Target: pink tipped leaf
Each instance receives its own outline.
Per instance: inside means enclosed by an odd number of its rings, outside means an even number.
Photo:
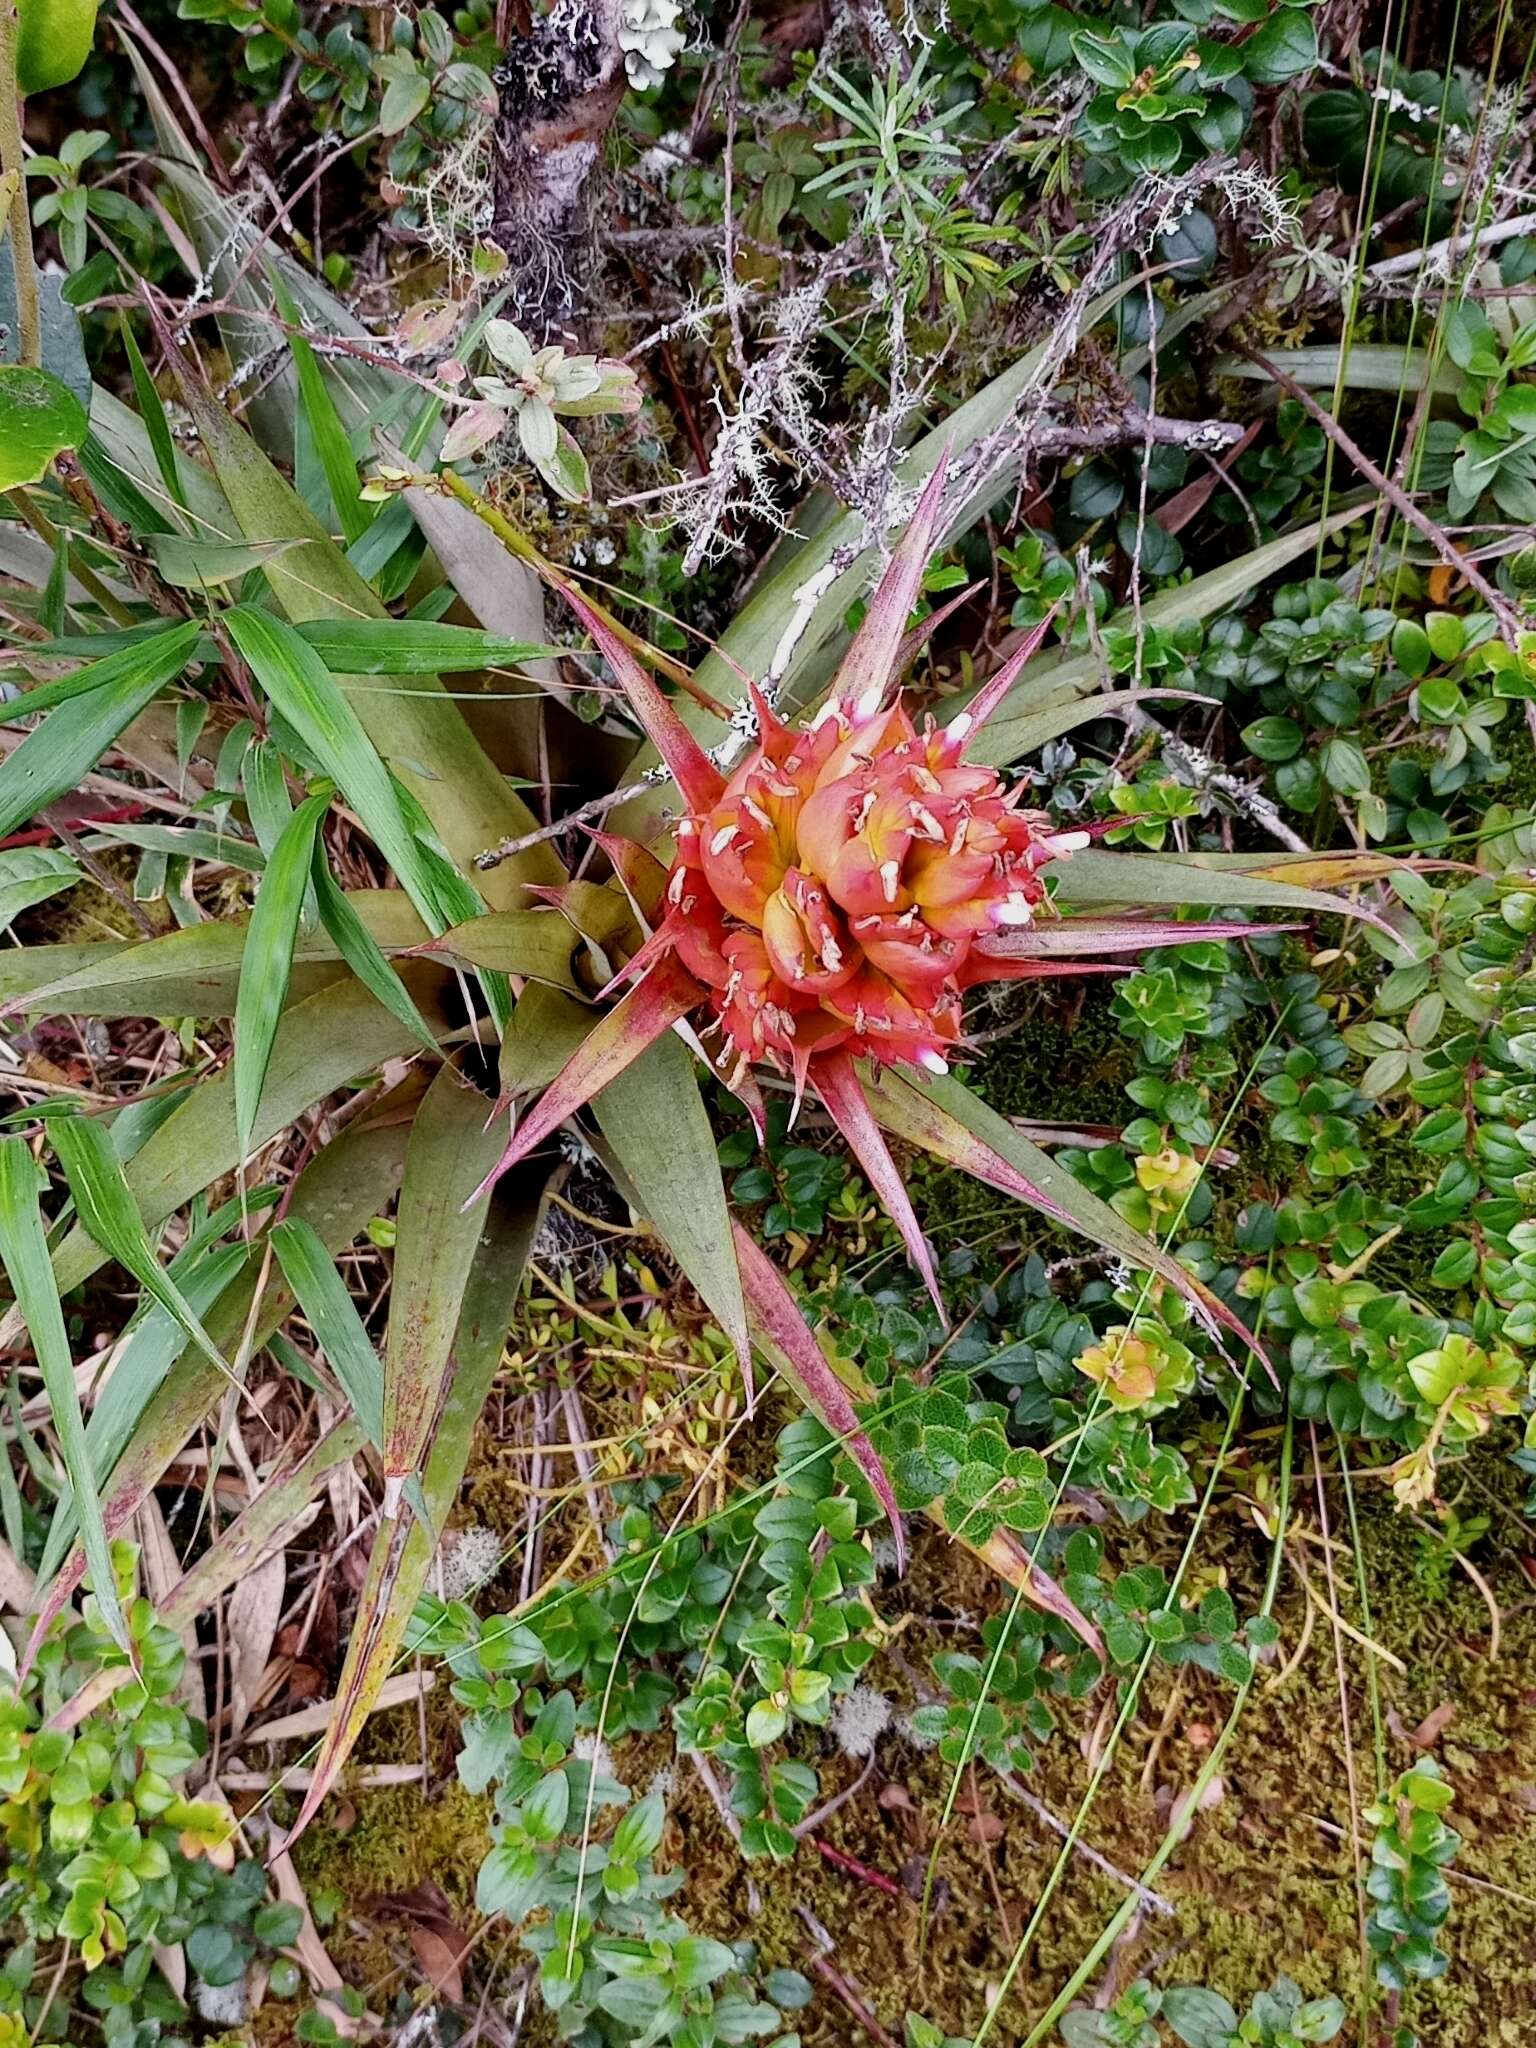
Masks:
[[[467,1207],[484,1197],[509,1168],[528,1155],[564,1122],[625,1070],[651,1045],[703,999],[705,991],[675,960],[664,959],[613,1008],[602,1015],[532,1109],[522,1117],[500,1159],[466,1202]]]
[[[664,912],[668,868],[650,850],[627,838],[593,830],[590,836],[607,857],[627,894],[636,913],[648,925],[654,924]]]
[[[777,1269],[742,1224],[734,1222],[732,1227],[749,1323],[760,1345],[774,1355],[786,1377],[859,1465],[888,1516],[896,1549],[898,1573],[906,1569],[906,1540],[898,1505],[883,1464],[859,1420],[847,1389],[831,1368]]]
[[[852,1058],[841,1048],[813,1062],[812,1082],[880,1201],[901,1234],[911,1262],[924,1281],[944,1327],[948,1329],[948,1319],[929,1248],[902,1179],[860,1083]]]
[[[961,730],[967,740],[983,727],[1004,701],[1028,663],[1044,640],[1058,609],[1054,605],[1044,618],[1030,630],[1017,650],[984,685],[957,716],[968,721]]]
[[[962,588],[941,606],[928,614],[904,635],[896,660],[896,673],[904,675],[941,625],[985,587],[984,581],[979,580]]]
[[[576,591],[568,589],[562,592],[607,661],[640,725],[661,756],[690,809],[701,812],[714,807],[724,789],[724,778],[681,718],[677,710],[634,655]]]
[[[917,600],[932,549],[948,471],[947,447],[935,464],[915,510],[868,605],[867,611],[839,668],[830,699],[855,723],[874,714],[884,701],[893,680],[910,613]]]
[[[1271,1380],[1278,1384],[1272,1363],[1254,1335],[1223,1301],[1160,1246],[1131,1228],[1116,1212],[1034,1146],[1003,1118],[955,1080],[918,1081],[885,1069],[867,1086],[870,1106],[885,1128],[981,1181],[1025,1203],[1069,1229],[1166,1281],[1188,1302],[1226,1357],[1223,1330],[1232,1334],[1259,1358]],[[1028,1159],[1032,1172],[1015,1162]]]

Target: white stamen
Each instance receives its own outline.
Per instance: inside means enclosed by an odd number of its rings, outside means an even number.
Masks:
[[[1026,898],[1013,894],[996,906],[994,912],[994,919],[997,924],[1005,926],[1025,926],[1032,921],[1033,907]]]
[[[893,903],[897,900],[900,870],[898,862],[893,859],[880,864],[879,873],[883,892],[887,901]]]
[[[946,1061],[931,1047],[923,1047],[918,1054],[918,1063],[928,1072],[938,1077],[947,1076],[949,1071]]]
[[[945,727],[946,737],[955,742],[963,742],[968,735],[974,723],[972,715],[962,711],[954,716]]]
[[[1053,858],[1066,857],[1089,846],[1091,842],[1091,834],[1086,831],[1078,830],[1043,837],[1039,843],[1046,847]]]
[[[709,853],[718,856],[729,846],[737,828],[733,822],[719,828],[709,842]]]

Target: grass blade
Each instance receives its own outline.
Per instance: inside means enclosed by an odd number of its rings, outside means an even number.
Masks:
[[[434,1079],[412,1129],[398,1211],[396,1246],[384,1372],[383,1447],[386,1516],[396,1513],[403,1488],[421,1473],[441,1399],[453,1366],[452,1345],[465,1286],[486,1219],[484,1207],[464,1208],[500,1151],[500,1120],[492,1117],[492,1104],[446,1064]]]
[[[79,672],[68,680],[76,688],[0,764],[0,838],[7,837],[59,796],[72,792],[124,730],[188,664],[200,631],[196,622],[188,622],[96,663],[91,683],[82,686]],[[17,707],[6,707],[13,717]]]
[[[359,480],[350,440],[323,377],[312,343],[302,334],[293,330],[287,337],[297,374],[299,403],[310,431],[343,534],[349,544],[359,539],[371,523],[375,512],[360,497]],[[268,269],[278,310],[292,330],[300,326],[300,313],[277,271]]]
[[[260,1105],[257,1142],[286,1128],[315,1103],[338,1087],[412,1048],[415,1040],[351,978],[287,1010],[279,1028]],[[232,1074],[228,1069],[192,1090],[146,1141],[126,1167],[126,1183],[144,1226],[152,1228],[223,1175],[234,1170],[237,1158]],[[53,1252],[55,1280],[62,1294],[81,1284],[110,1257],[82,1223]],[[17,1326],[11,1316],[0,1318],[0,1348],[16,1340]]]
[[[467,626],[407,619],[368,619],[364,620],[310,620],[298,628],[330,669],[349,675],[431,675],[496,667],[512,667],[534,660],[558,658],[561,649]]]
[[[341,1250],[394,1197],[403,1167],[406,1132],[403,1116],[420,1096],[414,1077],[379,1103],[375,1116],[359,1119],[317,1155],[296,1181],[288,1216],[310,1220],[328,1249]],[[126,1532],[139,1506],[213,1408],[227,1382],[195,1346],[188,1345],[171,1367],[103,1490],[103,1516],[109,1537]],[[291,1291],[273,1274],[257,1307],[254,1294],[262,1262],[253,1257],[209,1312],[209,1322],[223,1344],[238,1344],[249,1328],[253,1350],[266,1343],[296,1305]],[[32,1638],[33,1649],[80,1580],[86,1561],[78,1549],[59,1572],[43,1605]]]
[[[320,823],[332,800],[328,788],[305,799],[283,830],[263,875],[246,934],[234,1020],[234,1078],[238,1148],[241,1160],[249,1156],[251,1136],[279,1019],[286,999],[294,949]]]
[[[346,893],[336,883],[330,872],[323,842],[317,837],[312,850],[311,880],[322,926],[341,958],[374,997],[412,1033],[426,1050],[436,1052],[436,1039],[376,938]]]
[[[442,1529],[463,1478],[479,1417],[501,1358],[504,1339],[527,1258],[540,1223],[547,1173],[534,1165],[501,1184],[480,1224],[482,1238],[462,1281],[457,1327],[449,1333],[454,1366],[444,1386],[442,1409],[421,1481],[430,1527],[411,1517],[386,1518],[378,1531],[337,1694],[337,1706],[290,1841],[304,1830],[343,1766],[402,1647]]]
[[[160,1265],[121,1163],[115,1154],[105,1127],[94,1119],[73,1114],[49,1119],[49,1137],[70,1185],[81,1227],[104,1253],[126,1269],[219,1369],[228,1373],[228,1363],[177,1285]]]
[[[183,513],[190,510],[181,477],[176,451],[163,404],[140,351],[129,320],[124,316],[119,323],[119,329],[128,361],[138,408],[162,482],[170,496]]]
[[[382,1452],[384,1444],[382,1369],[372,1343],[328,1250],[311,1225],[302,1219],[287,1218],[272,1227],[272,1244],[282,1271],[350,1403],[368,1441]]]
[[[442,924],[435,886],[419,845],[406,826],[391,777],[359,719],[320,657],[293,627],[269,613],[239,606],[225,615],[230,634],[269,699],[306,744],[360,818],[425,921],[435,930]]]
[[[129,1635],[117,1596],[100,1496],[94,1484],[62,1308],[49,1258],[39,1208],[39,1172],[27,1143],[20,1137],[0,1139],[0,1262],[5,1268],[32,1343],[77,1506],[85,1556],[104,1620],[121,1648],[129,1650]]]

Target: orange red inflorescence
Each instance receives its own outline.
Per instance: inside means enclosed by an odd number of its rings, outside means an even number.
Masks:
[[[816,1056],[834,1051],[941,1073],[961,1034],[963,992],[1008,971],[977,946],[993,932],[1030,923],[1046,894],[1039,870],[1086,841],[1085,834],[1052,835],[1043,817],[1019,808],[1022,790],[963,757],[973,721],[963,713],[941,728],[928,719],[920,732],[900,704],[862,718],[833,701],[809,727],[787,727],[758,699],[758,739],[714,804],[679,821],[662,939],[709,992],[717,1018],[740,1061],[772,1063],[803,1082]]]

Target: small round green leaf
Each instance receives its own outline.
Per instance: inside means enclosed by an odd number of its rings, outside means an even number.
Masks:
[[[88,417],[78,398],[56,377],[44,370],[0,364],[0,490],[39,481],[57,453],[78,447],[88,432]]]

